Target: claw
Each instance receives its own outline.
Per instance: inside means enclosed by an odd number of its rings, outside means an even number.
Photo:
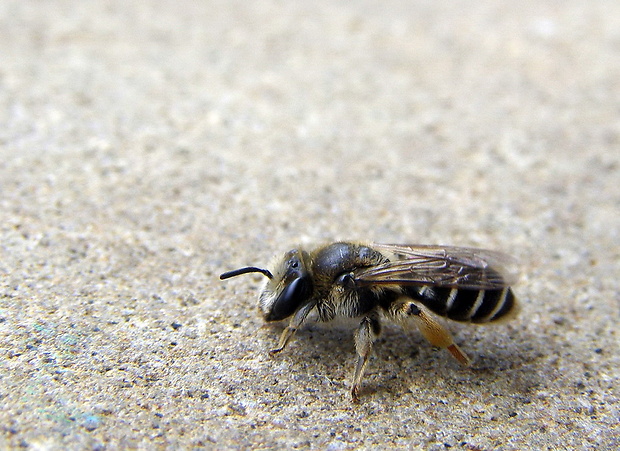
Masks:
[[[279,353],[284,349],[284,347],[280,347],[278,348],[272,349],[268,351],[268,352],[270,356],[274,356]]]
[[[358,386],[354,386],[351,391],[352,403],[357,404],[359,404],[359,398],[358,394],[359,392],[359,388]]]
[[[447,347],[448,350],[452,355],[455,358],[463,365],[466,366],[470,365],[471,361],[467,355],[455,344],[453,343]]]

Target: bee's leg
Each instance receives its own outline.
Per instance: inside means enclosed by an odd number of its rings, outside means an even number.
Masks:
[[[289,324],[283,331],[280,337],[279,342],[277,348],[271,349],[269,352],[270,355],[274,355],[282,351],[290,340],[297,330],[305,320],[309,313],[314,307],[316,303],[310,303],[305,305],[295,313],[291,320]]]
[[[372,313],[362,319],[359,327],[355,333],[355,345],[358,356],[351,393],[353,403],[359,402],[358,396],[362,378],[372,349],[373,343],[379,335],[381,331],[381,326],[378,317],[376,313]]]
[[[432,318],[432,316],[426,312],[424,308],[411,301],[397,304],[389,313],[396,321],[402,323],[409,319],[413,320],[423,335],[429,342],[435,346],[447,349],[462,365],[468,365],[470,360],[454,341],[449,331],[445,329],[442,325]]]

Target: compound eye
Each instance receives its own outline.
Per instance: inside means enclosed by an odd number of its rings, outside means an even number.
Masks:
[[[287,285],[274,304],[267,319],[269,321],[276,321],[284,319],[292,315],[311,294],[311,286],[309,277],[299,277],[294,279],[291,283]]]

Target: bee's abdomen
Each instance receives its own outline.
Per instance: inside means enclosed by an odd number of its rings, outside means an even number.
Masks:
[[[507,287],[503,289],[489,290],[483,290],[456,288],[450,288],[426,286],[407,288],[406,293],[415,299],[419,300],[432,311],[453,320],[458,321],[481,323],[489,322],[498,320],[510,313],[515,308],[516,300],[511,289]]]

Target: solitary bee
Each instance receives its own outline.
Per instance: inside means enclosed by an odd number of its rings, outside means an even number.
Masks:
[[[353,402],[357,402],[362,378],[374,342],[381,333],[381,319],[385,318],[405,327],[416,325],[431,344],[446,349],[463,365],[469,364],[470,360],[454,341],[450,333],[432,317],[431,312],[459,322],[488,323],[511,317],[517,310],[516,299],[510,287],[517,280],[512,258],[499,252],[470,248],[430,245],[414,245],[364,244],[348,242],[337,242],[309,250],[298,248],[289,251],[275,265],[273,271],[254,267],[246,267],[221,274],[220,280],[257,271],[268,278],[259,298],[259,308],[266,321],[279,321],[291,317],[289,324],[282,332],[278,346],[270,351],[272,355],[281,352],[311,312],[315,310],[319,321],[330,321],[337,317],[360,318],[360,323],[355,333],[355,344],[358,357],[351,392]]]

